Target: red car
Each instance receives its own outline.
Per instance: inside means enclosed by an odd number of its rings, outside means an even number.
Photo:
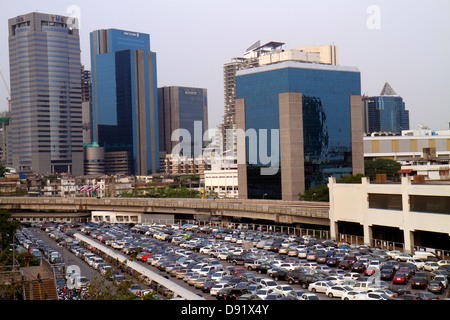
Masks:
[[[150,257],[151,257],[151,253],[150,253],[146,252],[148,253],[143,253],[140,255],[141,261],[146,262],[147,262]]]
[[[407,275],[403,273],[399,273],[397,272],[392,279],[393,283],[400,284],[407,284],[408,280],[408,279]]]

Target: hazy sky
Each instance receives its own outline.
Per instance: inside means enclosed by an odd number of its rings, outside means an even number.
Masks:
[[[399,1],[395,0],[322,0],[238,0],[107,0],[0,0],[1,5],[0,18],[0,69],[9,83],[9,63],[7,19],[34,11],[78,17],[80,21],[81,61],[90,70],[89,43],[89,32],[98,29],[116,28],[151,34],[151,50],[157,52],[158,86],[176,85],[202,87],[208,90],[210,128],[220,123],[223,115],[223,64],[229,62],[231,58],[241,56],[248,47],[258,40],[262,42],[277,41],[286,43],[285,48],[294,48],[303,46],[334,44],[338,46],[339,65],[358,67],[361,71],[362,93],[368,95],[379,95],[385,82],[389,82],[395,91],[402,96],[410,113],[410,127],[415,128],[420,124],[425,124],[435,130],[448,130],[450,118],[450,100],[446,98],[450,90],[450,0]],[[0,83],[0,111],[5,110],[7,93],[5,86]]]

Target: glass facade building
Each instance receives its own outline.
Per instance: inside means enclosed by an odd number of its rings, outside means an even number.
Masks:
[[[401,130],[409,130],[409,111],[405,109],[405,104],[402,97],[396,94],[387,82],[379,96],[366,97],[364,98],[365,126],[365,133],[384,132],[388,133],[401,134]]]
[[[8,20],[11,94],[10,126],[8,128],[8,163],[22,173],[69,173],[75,175],[83,175],[82,103],[81,90],[81,81],[80,44],[76,18],[34,12],[13,18]]]
[[[246,176],[247,198],[284,199],[298,199],[297,194],[311,187],[327,183],[327,177],[353,173],[353,144],[352,127],[356,123],[352,118],[362,107],[361,101],[351,104],[352,96],[361,98],[360,73],[357,68],[296,62],[284,62],[267,66],[238,71],[236,78],[236,98],[241,100],[243,122],[241,128],[246,127]],[[277,151],[274,141],[278,141],[280,158],[277,172],[269,175],[261,173],[261,167],[267,166],[267,161],[260,161],[263,157]],[[258,143],[250,139],[249,130],[254,130],[258,137]],[[298,182],[284,184],[283,180],[293,179],[299,174]],[[282,196],[292,185],[291,195],[287,197]],[[278,134],[279,138],[272,139],[272,134]],[[362,113],[359,119],[362,128]]]
[[[190,136],[190,146],[182,150],[185,154],[179,154],[188,157],[197,157],[201,155],[203,144],[203,135],[208,128],[207,95],[207,90],[203,88],[170,86],[158,88],[158,102],[160,151],[170,155],[175,145],[179,144],[181,139],[175,139],[176,137],[172,137],[173,132],[178,129],[184,129],[186,134]]]
[[[143,175],[159,172],[159,153],[156,60],[156,53],[150,51],[150,35],[141,33],[114,29],[106,30],[96,30],[90,34],[91,48],[92,104],[93,141],[105,148],[105,153],[127,153],[130,164],[130,174]]]

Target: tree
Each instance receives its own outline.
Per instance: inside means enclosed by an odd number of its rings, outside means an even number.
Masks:
[[[329,189],[327,183],[322,185],[313,187],[306,190],[303,194],[299,193],[299,200],[307,201],[311,201],[328,202],[329,200]],[[361,183],[361,179],[365,176],[361,174],[355,175],[346,175],[341,177],[336,180],[337,183]]]
[[[312,187],[306,190],[303,194],[299,192],[299,200],[306,201],[313,201],[328,202],[329,200],[329,190],[327,184],[326,184],[318,186]]]
[[[371,181],[375,180],[377,174],[386,174],[387,180],[394,181],[398,180],[399,176],[398,172],[401,168],[401,164],[394,160],[388,159],[377,159],[375,160],[365,160],[364,164],[365,170],[365,175],[369,177]]]
[[[14,236],[17,229],[20,228],[20,222],[17,220],[11,220],[11,213],[6,210],[0,210],[0,251],[3,252],[8,251],[13,241]]]
[[[0,177],[4,177],[6,173],[10,172],[11,171],[4,166],[0,164]]]

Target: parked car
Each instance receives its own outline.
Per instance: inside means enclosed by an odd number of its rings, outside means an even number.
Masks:
[[[366,265],[365,267],[364,263],[360,262],[356,262],[351,266],[350,270],[353,272],[363,273],[366,269]]]
[[[352,265],[351,261],[347,260],[342,260],[338,263],[337,267],[343,270],[348,270],[350,269]]]
[[[310,283],[308,289],[308,290],[312,292],[313,293],[325,293],[327,288],[332,287],[334,284],[332,282],[328,281],[316,281],[318,282]]]
[[[348,286],[336,285],[328,288],[327,287],[325,294],[329,297],[331,298],[336,297],[342,297],[345,292],[354,291],[351,287]]]
[[[293,288],[289,285],[283,284],[281,285],[279,285],[274,288],[273,287],[274,292],[282,296],[288,296],[289,293],[292,292]]]
[[[443,275],[436,275],[435,277],[434,275],[433,281],[440,281],[442,284],[444,288],[444,289],[448,287],[448,277]]]
[[[380,272],[380,278],[384,280],[392,280],[393,276],[394,276],[395,272],[393,268],[391,269],[387,268],[389,269],[382,269]]]
[[[300,298],[300,300],[320,300],[316,294],[312,293],[304,293]]]
[[[404,273],[397,272],[392,279],[393,283],[398,284],[407,284],[408,282],[408,278],[406,274]]]
[[[439,269],[439,267],[440,267],[438,263],[433,261],[426,261],[423,266],[423,269],[427,271],[433,271]]]
[[[245,294],[247,294],[250,292],[245,288],[232,288],[232,289],[228,291],[224,298],[224,300],[239,300],[239,297]]]
[[[210,290],[210,295],[215,296],[220,290],[224,288],[227,288],[232,287],[227,283],[216,283]]]
[[[411,280],[411,288],[416,289],[422,289],[426,288],[428,283],[427,278],[426,276],[418,275],[420,276],[415,275]]]
[[[430,292],[436,293],[440,293],[440,294],[444,291],[444,287],[442,283],[443,282],[433,280],[429,282],[427,286],[427,290]]]
[[[418,300],[439,300],[439,299],[434,293],[430,292],[419,292],[414,294],[420,299]]]

